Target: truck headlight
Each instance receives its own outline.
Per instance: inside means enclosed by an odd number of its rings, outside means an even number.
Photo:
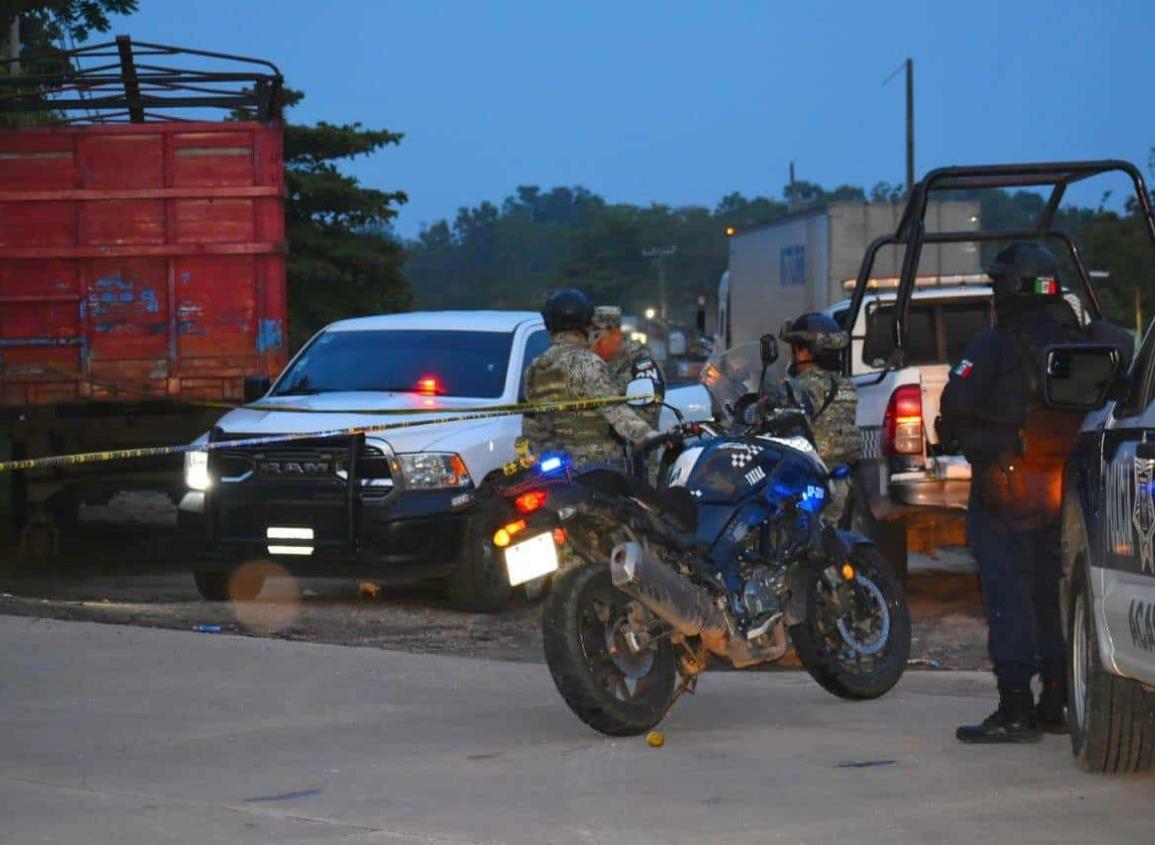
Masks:
[[[396,455],[400,463],[405,485],[408,489],[431,489],[460,488],[470,486],[472,482],[464,462],[457,453],[410,453]]]
[[[207,451],[191,451],[184,454],[184,477],[186,486],[191,490],[198,491],[206,491],[211,484],[208,467],[208,460],[209,456]]]

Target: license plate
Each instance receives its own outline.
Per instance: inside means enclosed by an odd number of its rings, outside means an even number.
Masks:
[[[506,568],[511,586],[516,586],[554,572],[559,568],[557,550],[551,533],[546,532],[509,547],[505,551]]]

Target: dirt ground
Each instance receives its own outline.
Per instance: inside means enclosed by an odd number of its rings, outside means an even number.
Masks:
[[[0,614],[190,630],[203,626],[219,626],[221,632],[326,643],[527,662],[542,661],[538,607],[519,596],[507,611],[492,615],[461,613],[450,608],[437,584],[379,588],[350,581],[282,578],[268,581],[257,603],[205,603],[197,592],[187,563],[174,555],[166,540],[87,538],[56,556],[30,561],[4,560],[0,565]],[[977,578],[963,557],[947,554],[942,561],[919,559],[906,586],[915,626],[911,668],[940,669],[985,669],[985,629]]]

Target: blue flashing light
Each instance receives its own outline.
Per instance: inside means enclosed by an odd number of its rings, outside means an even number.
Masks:
[[[835,467],[831,473],[831,478],[839,480],[849,477],[851,473],[851,466],[844,464]]]
[[[802,510],[811,514],[817,514],[825,505],[827,494],[826,490],[821,487],[814,485],[808,485],[801,495],[799,505]]]
[[[564,468],[566,464],[566,459],[562,456],[551,456],[541,460],[539,464],[539,471],[545,474],[556,472]]]

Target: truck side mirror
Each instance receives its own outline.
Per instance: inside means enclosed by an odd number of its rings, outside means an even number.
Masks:
[[[1120,359],[1118,350],[1113,345],[1099,344],[1058,344],[1047,347],[1044,352],[1044,367],[1042,377],[1044,403],[1052,409],[1089,412],[1104,407],[1118,378]]]
[[[244,377],[243,398],[244,403],[247,404],[254,402],[264,397],[268,391],[271,385],[271,378],[267,375],[258,375]]]
[[[779,354],[778,339],[772,334],[767,333],[761,336],[760,341],[760,354],[761,362],[764,368],[768,367],[778,360]]]

